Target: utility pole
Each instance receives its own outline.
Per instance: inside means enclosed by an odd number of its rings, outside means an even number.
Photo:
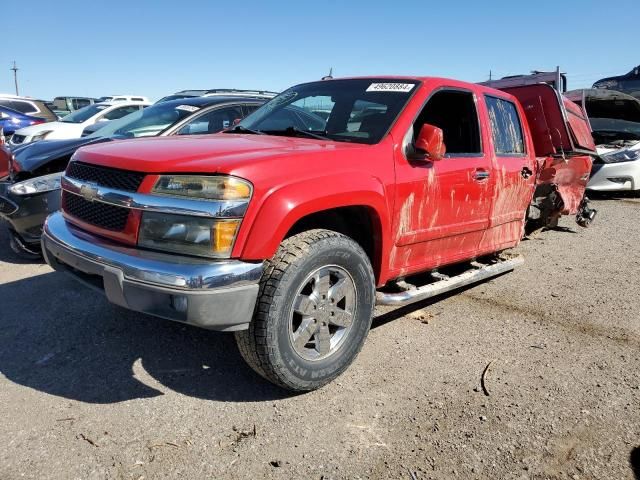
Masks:
[[[19,96],[19,92],[17,76],[17,72],[19,69],[17,68],[15,60],[13,62],[13,67],[9,70],[12,70],[14,75],[14,80],[15,86],[16,96]]]

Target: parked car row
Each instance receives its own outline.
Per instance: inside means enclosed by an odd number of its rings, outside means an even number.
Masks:
[[[40,237],[44,220],[48,214],[60,208],[60,178],[71,157],[77,149],[83,146],[111,141],[153,136],[186,135],[195,135],[215,133],[232,126],[233,122],[250,113],[264,103],[265,99],[259,96],[220,96],[192,97],[162,102],[143,109],[140,103],[131,104],[136,110],[89,135],[80,138],[44,141],[24,145],[14,149],[9,171],[10,181],[0,185],[0,208],[9,226],[12,249],[18,253],[31,257],[40,255]],[[112,113],[128,107],[129,102],[119,102],[109,107]]]
[[[16,131],[12,136],[8,144],[11,149],[36,141],[71,138],[79,138],[87,126],[118,119],[149,106],[149,102],[139,102],[119,101],[117,102],[100,102],[82,108],[57,121],[38,124]]]

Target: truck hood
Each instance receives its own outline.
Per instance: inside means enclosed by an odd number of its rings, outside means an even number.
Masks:
[[[602,89],[584,89],[571,91],[566,94],[571,100],[584,106],[591,123],[592,133],[600,154],[603,146],[614,145],[608,150],[625,147],[624,143],[640,140],[640,101],[634,97],[618,91]]]
[[[368,145],[290,137],[263,135],[219,133],[221,134],[198,136],[175,136],[118,141],[100,145],[84,147],[77,151],[74,160],[123,169],[152,173],[184,172],[195,173],[232,173],[242,167],[271,159],[296,156],[306,156],[318,154],[330,155],[338,151],[369,147]]]
[[[102,137],[100,138],[86,138],[62,140],[47,140],[25,144],[14,149],[14,163],[18,164],[20,171],[33,172],[49,163],[65,157],[69,157],[81,146],[93,144],[110,140]]]
[[[605,144],[598,145],[597,150],[598,155],[602,155],[626,151],[635,151],[640,150],[640,141],[636,140],[620,140]]]

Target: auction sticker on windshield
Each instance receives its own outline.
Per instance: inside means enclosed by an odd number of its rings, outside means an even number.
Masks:
[[[176,107],[177,110],[181,110],[189,112],[194,112],[199,110],[199,107],[197,107],[189,105],[180,105]]]
[[[401,92],[405,93],[411,91],[415,84],[411,83],[373,83],[367,88],[366,92]]]

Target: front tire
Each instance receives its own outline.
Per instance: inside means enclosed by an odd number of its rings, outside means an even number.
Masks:
[[[248,330],[237,332],[235,336],[241,355],[256,372],[275,384],[292,391],[307,391],[316,389],[330,382],[346,370],[359,353],[370,328],[375,300],[375,280],[369,259],[361,247],[350,238],[333,231],[316,229],[301,233],[284,240],[275,256],[266,265],[260,285],[260,291],[254,317]]]

